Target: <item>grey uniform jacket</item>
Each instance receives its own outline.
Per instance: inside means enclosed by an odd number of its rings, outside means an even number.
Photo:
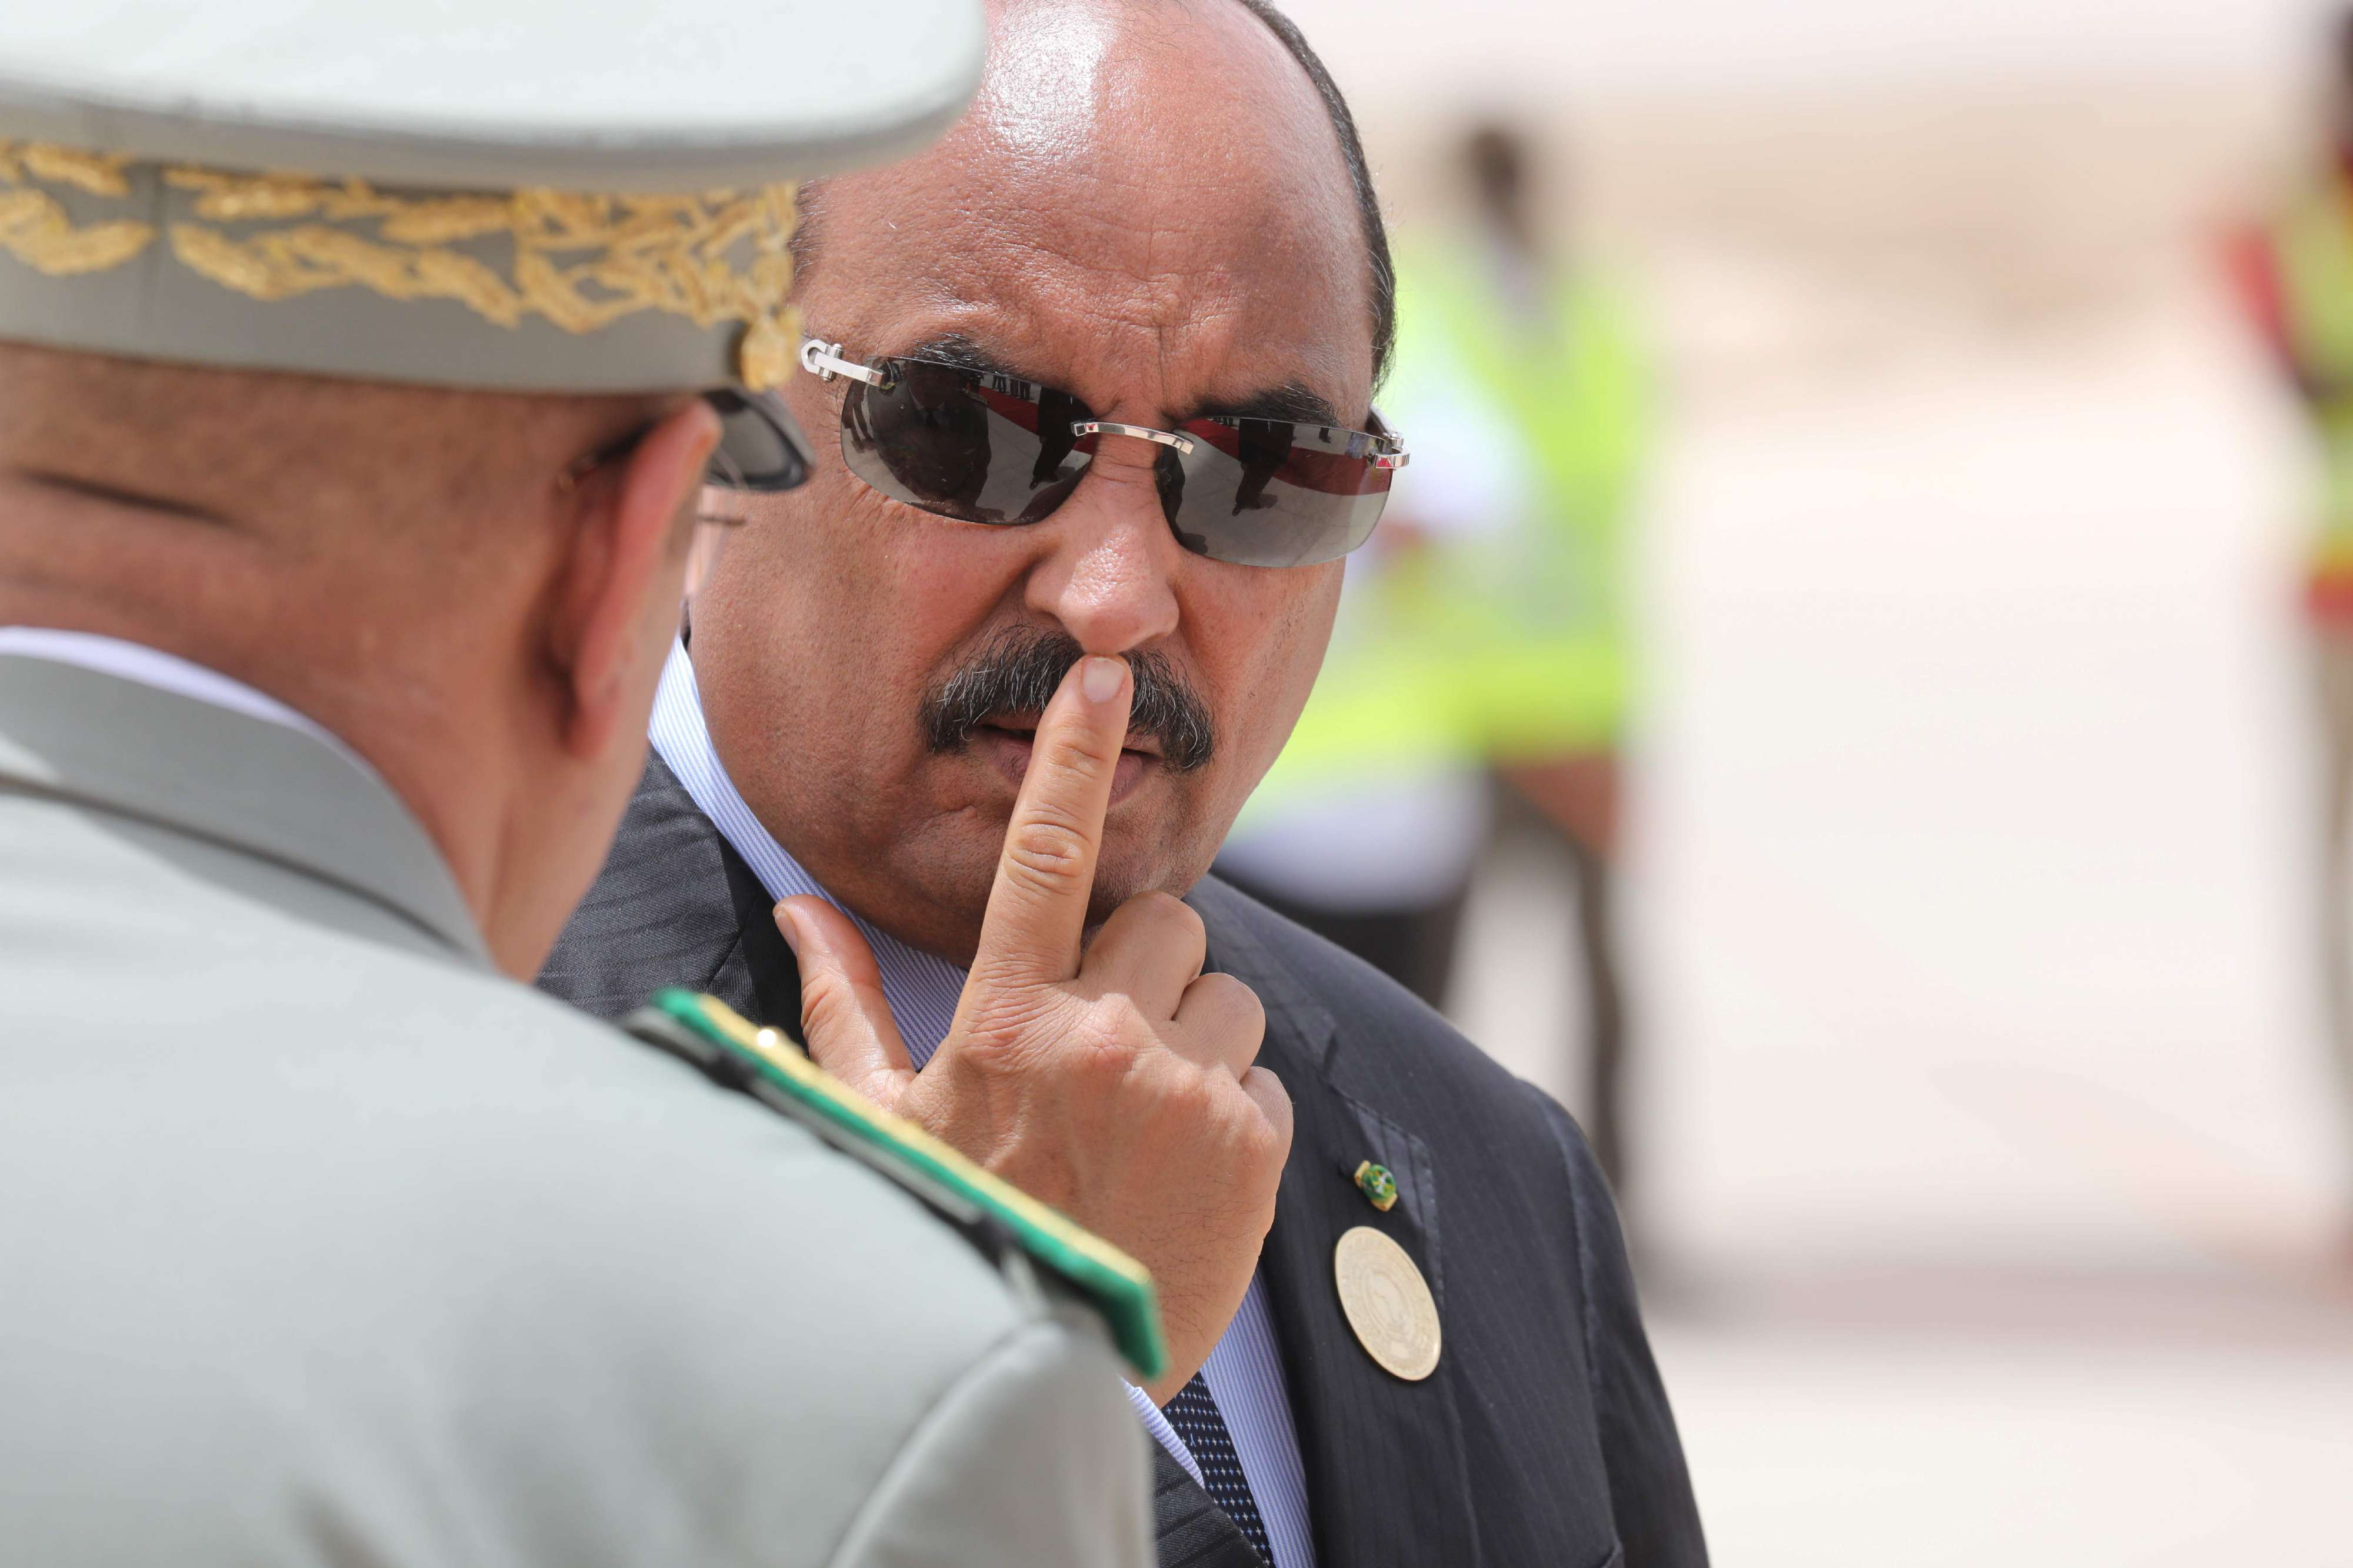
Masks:
[[[396,797],[331,746],[295,731],[79,668],[0,656],[0,1556],[11,1563],[337,1564],[1139,1564],[1151,1560],[1146,1451],[1107,1346],[1070,1310],[1017,1292],[989,1259],[901,1188],[684,1066],[492,971],[444,863]]]

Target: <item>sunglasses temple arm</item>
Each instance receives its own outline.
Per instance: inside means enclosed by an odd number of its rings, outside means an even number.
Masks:
[[[880,389],[888,389],[892,379],[883,373],[842,357],[844,343],[826,344],[815,339],[807,339],[801,345],[799,359],[804,370],[828,383],[839,376],[846,376]]]

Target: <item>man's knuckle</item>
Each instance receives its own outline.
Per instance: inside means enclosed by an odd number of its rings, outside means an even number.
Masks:
[[[1069,822],[1034,816],[1018,823],[1008,836],[1004,852],[1008,873],[1038,892],[1063,893],[1086,877],[1089,839],[1085,834]]]
[[[1261,1168],[1271,1165],[1279,1166],[1287,1149],[1288,1137],[1262,1107],[1252,1102],[1250,1115],[1243,1119],[1240,1138],[1244,1156],[1250,1164]]]
[[[829,1026],[838,1021],[846,1005],[843,988],[830,978],[811,980],[803,986],[802,1013],[804,1024]]]
[[[1113,993],[1086,1001],[1070,1015],[1066,1035],[1074,1050],[1102,1055],[1116,1060],[1130,1061],[1152,1046],[1154,1036],[1133,1002],[1124,994]]]
[[[1141,1053],[1134,1039],[1119,1033],[1098,1033],[1090,1029],[1072,1040],[1068,1065],[1072,1077],[1092,1094],[1108,1093],[1127,1082],[1136,1070]]]
[[[1193,983],[1217,1016],[1227,1022],[1245,1021],[1254,1017],[1263,1021],[1263,1005],[1257,994],[1246,983],[1228,973],[1213,972],[1202,975]]]
[[[1040,1041],[1059,1032],[1060,1021],[1051,994],[1034,991],[1009,991],[1000,994],[973,1018],[962,1042],[965,1051],[986,1065],[1000,1065],[1035,1049]]]
[[[1268,1018],[1263,1002],[1249,985],[1236,981],[1229,997],[1231,1026],[1237,1038],[1246,1038],[1254,1046],[1263,1041]]]
[[[1126,1112],[1138,1127],[1163,1131],[1186,1121],[1185,1097],[1190,1092],[1187,1081],[1189,1064],[1150,1041],[1121,1038],[1103,1041],[1099,1048],[1111,1059],[1123,1063],[1120,1088]]]
[[[1091,1037],[1105,1040],[1148,1037],[1151,1031],[1137,1004],[1124,991],[1110,991],[1085,1002],[1079,1015],[1081,1027]]]
[[[1171,1068],[1163,1082],[1163,1100],[1170,1110],[1184,1120],[1208,1127],[1214,1133],[1228,1112],[1221,1102],[1221,1072],[1170,1053]]]

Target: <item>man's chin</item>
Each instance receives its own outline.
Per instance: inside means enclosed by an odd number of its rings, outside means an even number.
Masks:
[[[1101,856],[1088,914],[1090,932],[1124,904],[1147,892],[1163,892],[1180,898],[1190,892],[1207,870],[1209,856],[1176,858],[1171,852],[1175,846],[1170,837],[1145,838],[1122,845],[1117,835],[1111,835]]]

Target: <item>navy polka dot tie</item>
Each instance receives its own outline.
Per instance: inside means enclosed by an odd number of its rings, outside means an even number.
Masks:
[[[1253,1546],[1261,1561],[1270,1563],[1273,1561],[1263,1521],[1259,1513],[1228,1428],[1200,1373],[1197,1373],[1163,1409],[1173,1429],[1185,1443],[1200,1468],[1205,1489]]]

